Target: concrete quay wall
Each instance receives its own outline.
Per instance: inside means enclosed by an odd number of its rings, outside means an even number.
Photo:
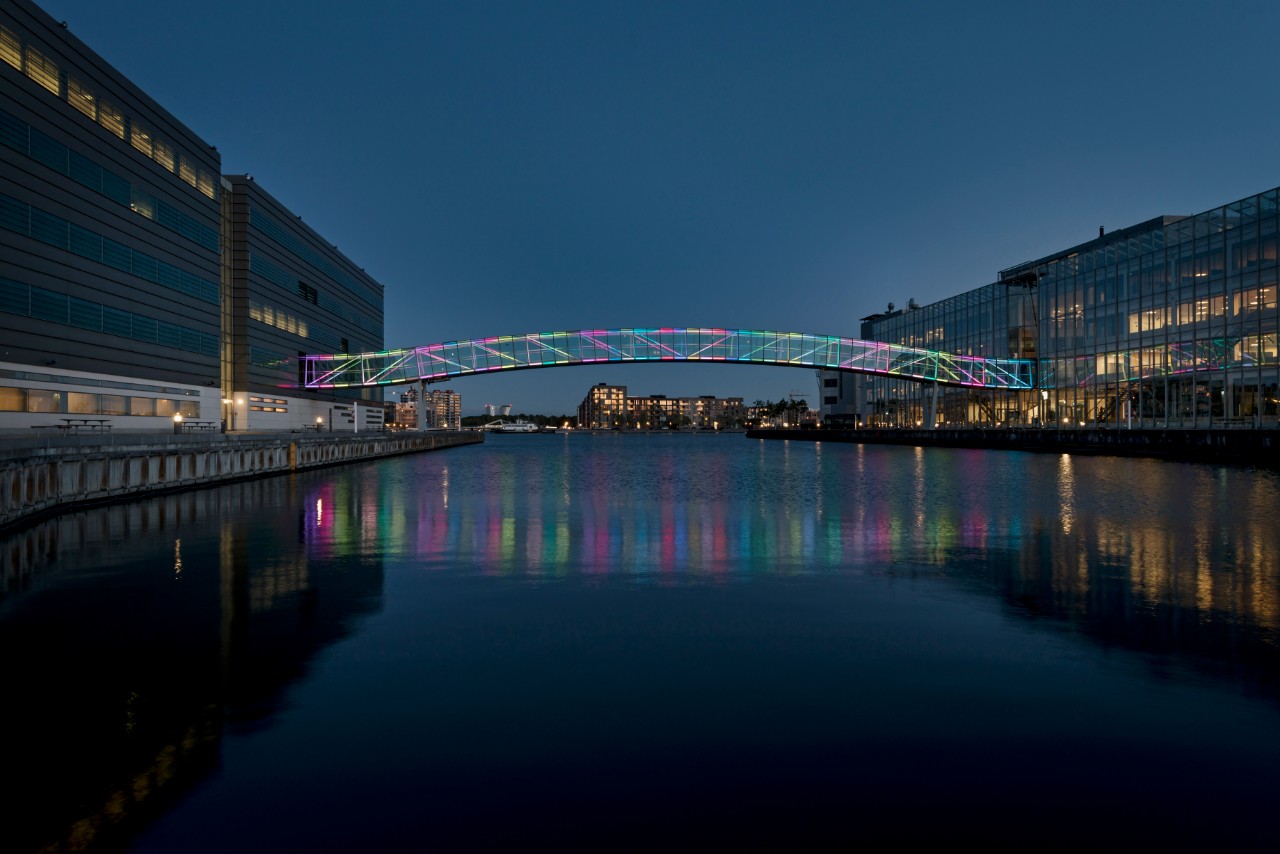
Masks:
[[[1254,429],[1043,429],[1039,428],[973,429],[940,428],[931,430],[917,429],[757,429],[746,432],[748,438],[965,448],[995,449],[1061,453],[1156,457],[1204,462],[1237,463],[1271,467],[1280,466],[1280,430]]]
[[[30,518],[71,507],[320,467],[483,442],[483,435],[475,432],[433,431],[352,436],[281,434],[243,436],[218,434],[208,437],[193,435],[135,434],[0,440],[0,530]]]

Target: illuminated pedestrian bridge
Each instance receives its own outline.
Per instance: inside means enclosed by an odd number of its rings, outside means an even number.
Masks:
[[[529,334],[444,342],[407,349],[358,354],[312,355],[303,357],[304,383],[307,388],[340,388],[437,381],[464,376],[514,370],[608,363],[683,362],[772,365],[862,373],[943,385],[1015,390],[1035,388],[1034,360],[982,358],[834,336],[754,330],[711,328],[617,328]]]

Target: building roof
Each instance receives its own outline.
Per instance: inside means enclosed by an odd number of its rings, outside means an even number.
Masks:
[[[1170,224],[1186,219],[1186,216],[1170,215],[1162,215],[1132,226],[1102,234],[1093,239],[1032,261],[1027,261],[999,271],[998,278],[1000,282],[1007,283],[1017,279],[1023,274],[1053,262],[1089,251],[1145,233],[1163,228]]]

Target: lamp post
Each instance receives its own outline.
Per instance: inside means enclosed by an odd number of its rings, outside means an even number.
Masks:
[[[179,413],[175,413],[173,417],[173,431],[175,435],[181,433],[183,416]]]
[[[315,420],[316,421],[315,428],[316,432],[320,432],[322,427],[323,421],[323,416],[317,416]]]

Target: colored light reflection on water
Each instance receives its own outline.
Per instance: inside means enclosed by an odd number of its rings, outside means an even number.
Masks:
[[[1280,479],[1272,472],[1151,461],[954,450],[748,441],[739,436],[491,436],[485,444],[106,507],[52,519],[0,540],[0,647],[7,663],[0,720],[6,734],[0,850],[268,851],[507,847],[551,840],[603,847],[818,840],[1101,844],[1121,842],[1248,846],[1268,836],[1280,747]]]

